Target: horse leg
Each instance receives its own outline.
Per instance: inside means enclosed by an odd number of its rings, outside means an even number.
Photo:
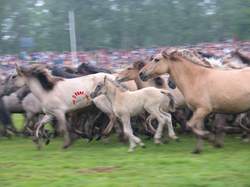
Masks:
[[[195,134],[197,138],[196,148],[194,149],[193,153],[200,153],[202,151],[203,147],[203,141],[202,137],[204,137],[210,133],[208,132],[203,130],[203,121],[205,117],[209,112],[207,110],[201,109],[197,109],[193,114],[192,118],[187,122],[188,127],[190,127]]]
[[[32,124],[32,119],[35,117],[33,113],[29,112],[26,112],[25,124],[24,125],[22,132],[23,135],[28,135],[28,136],[32,134],[31,132],[30,134],[30,127],[29,129],[31,122]]]
[[[224,129],[224,125],[226,125],[226,115],[220,114],[216,114],[214,122],[215,122],[215,134],[214,145],[216,148],[220,148],[223,147],[224,143],[224,138],[225,134]]]
[[[168,131],[169,137],[175,140],[178,139],[178,138],[175,133],[173,128],[171,114],[169,113],[168,113],[164,114],[164,115],[168,129]]]
[[[69,147],[71,143],[71,141],[69,133],[67,126],[67,122],[65,116],[65,114],[64,113],[60,111],[61,112],[56,112],[55,115],[58,121],[59,126],[59,130],[62,134],[64,138],[64,143],[62,148],[65,149]]]
[[[143,148],[144,145],[140,139],[133,134],[133,130],[132,129],[130,120],[130,116],[122,116],[121,118],[121,122],[122,120],[125,135],[129,138],[130,146],[128,151],[130,152],[134,151],[134,149],[136,146],[136,144],[140,144]]]
[[[108,115],[109,120],[110,120],[106,128],[104,129],[102,134],[105,136],[106,136],[110,133],[113,128],[115,123],[116,123],[117,119],[114,113],[112,113]]]
[[[37,145],[38,149],[42,148],[41,147],[41,142],[39,140],[39,132],[42,127],[47,123],[49,123],[52,119],[53,117],[51,115],[47,114],[45,115],[44,115],[42,119],[38,122],[38,125],[36,125],[37,127],[35,131],[35,135],[33,139],[33,140]]]

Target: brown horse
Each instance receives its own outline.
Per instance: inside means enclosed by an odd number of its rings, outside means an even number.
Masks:
[[[241,70],[225,70],[213,69],[203,65],[199,65],[193,60],[194,53],[187,50],[182,51],[174,50],[164,51],[156,55],[149,64],[148,64],[140,71],[140,76],[142,80],[147,80],[154,76],[158,76],[168,72],[182,93],[189,108],[193,111],[193,115],[187,124],[197,136],[197,146],[193,153],[197,153],[201,152],[203,146],[203,142],[202,138],[207,138],[217,140],[217,137],[209,136],[209,132],[203,130],[203,122],[205,117],[212,112],[219,113],[240,113],[250,109],[250,87],[249,83],[250,77],[250,68],[246,68]]]

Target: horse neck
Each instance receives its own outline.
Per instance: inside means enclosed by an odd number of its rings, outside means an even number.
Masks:
[[[110,81],[107,86],[107,83],[106,86],[106,95],[108,99],[111,103],[113,105],[115,101],[117,93],[120,92],[117,90],[119,89],[115,87],[117,86],[114,86]]]
[[[28,79],[28,86],[30,90],[33,94],[35,96],[41,101],[45,98],[43,97],[47,95],[47,91],[45,91],[42,87],[40,83],[37,79],[33,78],[29,78],[31,79]]]
[[[209,69],[198,65],[194,64],[191,62],[184,60],[180,60],[173,62],[171,62],[170,67],[170,75],[175,82],[176,85],[184,96],[188,94],[199,80],[201,80],[205,73],[209,71]]]
[[[139,78],[139,74],[134,80],[138,89],[141,89],[145,87],[145,85],[143,81]]]
[[[141,89],[149,86],[150,80],[145,82],[140,79],[139,75],[139,71],[138,70],[138,74],[135,79],[133,79],[135,82],[138,89]]]

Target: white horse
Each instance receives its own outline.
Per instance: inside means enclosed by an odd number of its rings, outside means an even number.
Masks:
[[[158,89],[153,87],[144,88],[139,90],[133,91],[129,91],[125,89],[119,84],[105,76],[104,81],[100,81],[100,83],[96,86],[95,91],[91,93],[91,97],[93,98],[102,94],[106,95],[108,99],[112,105],[113,110],[115,114],[122,122],[124,130],[124,133],[128,136],[130,144],[129,151],[133,151],[137,143],[143,147],[144,145],[140,138],[136,137],[133,133],[130,122],[130,118],[141,113],[145,110],[151,115],[149,116],[158,120],[159,124],[154,137],[156,143],[159,143],[161,138],[163,129],[165,124],[167,124],[169,134],[170,138],[177,139],[172,126],[171,118],[171,114],[167,113],[173,109],[174,101],[171,94],[167,91],[162,89]]]
[[[63,148],[67,148],[71,143],[71,142],[66,122],[65,114],[72,111],[82,108],[86,107],[92,104],[92,101],[89,95],[94,89],[99,82],[104,80],[104,75],[113,79],[115,78],[112,75],[104,73],[100,73],[89,75],[82,77],[70,79],[64,79],[56,77],[51,76],[48,71],[44,68],[40,66],[34,66],[27,68],[16,66],[17,76],[12,78],[16,79],[15,80],[16,85],[20,87],[26,84],[34,95],[41,103],[42,108],[45,115],[38,125],[36,132],[36,138],[38,138],[39,133],[39,129],[45,124],[49,122],[53,119],[53,116],[57,118],[59,126],[59,130],[63,133],[64,137],[64,143]]]

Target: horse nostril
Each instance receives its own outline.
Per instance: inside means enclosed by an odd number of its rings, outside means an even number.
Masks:
[[[146,81],[147,80],[147,76],[142,72],[138,74],[140,75],[139,76],[142,81]]]
[[[140,72],[139,75],[142,80],[144,76],[143,72]]]
[[[95,94],[93,93],[90,94],[91,99],[93,99],[95,96]]]

